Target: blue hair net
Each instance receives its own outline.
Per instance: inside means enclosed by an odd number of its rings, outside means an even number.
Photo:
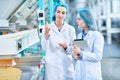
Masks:
[[[64,3],[60,2],[56,4],[53,11],[53,21],[55,21],[55,17],[56,19],[55,14],[55,13],[58,7],[61,6],[66,8],[66,13],[68,13],[68,6]]]
[[[96,22],[95,22],[94,18],[91,13],[89,9],[87,8],[83,8],[85,9],[80,9],[78,12],[83,21],[88,25],[89,29],[95,31],[93,30],[97,30]]]

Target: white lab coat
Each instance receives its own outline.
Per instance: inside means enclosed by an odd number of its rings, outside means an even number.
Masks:
[[[77,60],[75,67],[75,69],[74,80],[102,80],[101,71],[101,62],[100,62],[102,58],[103,54],[104,39],[102,35],[97,31],[89,31],[85,38],[86,41],[87,39],[88,47],[89,45],[91,51],[82,51],[81,54],[82,58],[81,60]],[[82,38],[82,34],[81,32],[78,36],[79,40],[80,39]]]
[[[44,29],[43,31],[43,35],[41,41],[42,47],[44,51],[45,49],[46,53],[46,57],[45,72],[45,80],[73,80],[74,68],[73,70],[72,59],[71,52],[72,48],[72,44],[73,38],[74,40],[76,35],[75,33],[75,29],[71,26],[66,23],[64,23],[64,24],[60,32],[59,32],[57,27],[54,23],[54,22],[50,24],[51,29],[50,32],[50,36],[48,40],[46,39],[44,33]],[[60,46],[57,44],[60,43],[63,42],[67,43],[68,47],[66,51]]]

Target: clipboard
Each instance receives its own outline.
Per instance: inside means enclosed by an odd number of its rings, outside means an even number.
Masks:
[[[79,39],[74,39],[73,44],[79,47],[83,50],[86,51],[90,51],[90,49],[88,45],[87,40]]]

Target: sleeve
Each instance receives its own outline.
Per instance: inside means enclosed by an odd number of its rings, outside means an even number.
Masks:
[[[76,39],[76,35],[74,27],[70,33],[72,33],[70,35],[71,39],[67,49],[66,50],[68,55],[70,55],[73,51],[73,40]]]
[[[94,62],[100,61],[102,59],[103,53],[104,39],[102,35],[100,34],[96,35],[96,38],[94,40],[92,52],[82,51],[81,51],[80,55],[82,58],[82,60],[86,60]]]
[[[48,37],[46,37],[44,33],[45,29],[43,27],[43,30],[41,40],[41,45],[43,50],[46,51],[47,51],[47,50],[49,46],[49,40],[50,36]]]

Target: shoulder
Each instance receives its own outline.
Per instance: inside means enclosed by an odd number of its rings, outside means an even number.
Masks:
[[[103,36],[102,33],[101,33],[98,31],[94,31],[95,35],[98,35]]]
[[[77,36],[78,39],[81,39],[82,37],[82,32],[80,32]]]
[[[94,31],[94,34],[96,37],[97,38],[103,39],[103,37],[102,33],[101,33],[98,31]]]
[[[54,22],[51,22],[49,25],[51,29],[55,28],[56,26]]]
[[[87,33],[94,36],[102,36],[102,34],[98,31],[91,31],[91,30]]]

